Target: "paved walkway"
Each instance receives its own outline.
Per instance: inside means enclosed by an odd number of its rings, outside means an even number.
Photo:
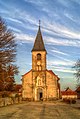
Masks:
[[[53,102],[55,103],[45,102],[26,102],[26,103],[14,105],[9,106],[0,108],[0,119],[80,119],[80,109],[76,108],[76,106],[72,104],[70,105],[71,104],[66,104],[58,102],[59,103]]]

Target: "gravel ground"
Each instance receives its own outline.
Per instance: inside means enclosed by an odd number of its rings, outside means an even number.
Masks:
[[[11,105],[9,106],[0,108],[0,119],[80,119],[80,102],[77,102],[77,104],[65,104],[61,102],[57,101],[59,102],[54,101],[56,102],[26,102],[22,104]]]

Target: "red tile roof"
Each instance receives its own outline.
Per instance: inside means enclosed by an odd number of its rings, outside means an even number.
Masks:
[[[74,91],[61,91],[62,95],[76,95],[78,94]]]
[[[78,94],[74,91],[73,91],[68,87],[65,91],[61,91],[62,95],[76,95]]]

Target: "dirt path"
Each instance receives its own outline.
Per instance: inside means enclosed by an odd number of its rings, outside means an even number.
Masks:
[[[60,103],[54,103],[56,102],[52,103],[46,102],[45,103],[39,102],[26,102],[28,103],[13,105],[9,106],[0,108],[0,119],[80,119],[80,110],[75,108],[73,105],[66,104]]]

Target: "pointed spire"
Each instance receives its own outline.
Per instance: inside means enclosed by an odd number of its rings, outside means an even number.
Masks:
[[[38,31],[34,44],[32,51],[46,51],[43,40],[42,35],[40,28],[40,19],[39,21],[39,27]]]
[[[39,28],[40,26],[41,21],[39,19]]]

